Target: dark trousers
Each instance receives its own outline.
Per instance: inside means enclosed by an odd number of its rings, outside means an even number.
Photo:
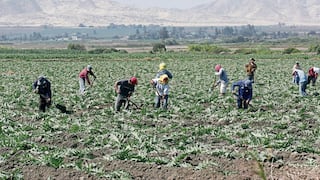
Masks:
[[[237,103],[239,110],[240,108],[247,109],[248,108],[248,104],[245,99],[239,98],[237,99]]]
[[[118,93],[115,103],[115,109],[116,111],[120,111],[121,106],[124,104],[125,109],[127,110],[129,109],[129,105],[128,98],[119,94]]]
[[[39,100],[39,110],[43,112],[45,112],[47,106],[48,109],[51,105],[51,99],[49,102],[47,98],[40,97]]]
[[[314,76],[308,76],[308,80],[307,84],[311,84],[309,83],[312,82],[312,86],[315,86],[316,80],[317,78]]]

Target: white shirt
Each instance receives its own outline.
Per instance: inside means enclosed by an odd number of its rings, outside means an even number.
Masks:
[[[155,78],[157,79],[152,79],[152,80],[155,84],[156,90],[156,92],[157,90],[156,95],[162,96],[164,95],[168,95],[169,93],[169,84],[163,84],[161,83],[159,78]]]

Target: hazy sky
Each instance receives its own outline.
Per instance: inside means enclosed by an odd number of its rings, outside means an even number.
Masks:
[[[171,8],[175,8],[184,9],[189,8],[205,3],[211,2],[214,0],[113,0],[119,2],[126,4],[133,5],[136,7],[154,7]]]

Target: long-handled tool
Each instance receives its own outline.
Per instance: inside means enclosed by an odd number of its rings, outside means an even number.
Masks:
[[[128,109],[130,104],[134,105],[136,109],[141,109],[144,104],[140,104],[140,106],[139,106],[130,99],[128,97],[126,101],[124,108],[125,106],[125,109]]]
[[[131,100],[128,100],[129,103],[133,104],[136,108],[137,109],[141,109],[142,108],[144,104],[140,104],[140,106],[139,106]]]
[[[87,87],[91,89],[93,86],[96,79],[97,78],[93,78],[93,80],[91,80],[90,85],[91,86]]]
[[[160,97],[160,106],[164,105],[163,104],[164,98],[164,96],[159,94],[161,93],[156,89],[158,88],[154,87],[153,88],[157,96]]]

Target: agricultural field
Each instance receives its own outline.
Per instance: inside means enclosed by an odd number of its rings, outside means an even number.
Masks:
[[[318,179],[320,172],[320,111],[318,91],[320,81],[314,87],[308,86],[307,92],[309,96],[301,98],[298,92],[298,86],[292,83],[291,71],[295,62],[299,61],[306,73],[310,66],[320,66],[320,56],[303,52],[291,55],[285,55],[278,53],[267,55],[240,55],[231,54],[217,55],[206,53],[172,52],[159,54],[139,53],[117,54],[103,54],[97,55],[82,53],[68,53],[64,51],[45,52],[40,51],[28,52],[14,52],[0,53],[1,69],[0,103],[1,108],[0,123],[0,179]],[[245,79],[244,64],[253,56],[256,60],[257,68],[252,105],[248,110],[236,109],[236,101],[230,91],[231,84],[226,96],[220,97],[217,88],[209,92],[214,76],[214,65],[221,64],[227,72],[231,83],[241,79]],[[160,62],[165,62],[174,76],[170,83],[169,110],[153,109],[154,92],[149,83],[156,73]],[[114,112],[113,106],[116,95],[113,88],[115,81],[127,78],[134,75],[138,78],[138,85],[131,100],[141,108],[132,107],[129,111]],[[52,83],[53,97],[53,106],[45,113],[38,112],[38,96],[32,92],[31,85],[39,75],[45,75]],[[78,74],[87,64],[91,64],[97,78],[84,96],[79,95]],[[61,104],[67,107],[69,113],[61,113],[54,104]]]

